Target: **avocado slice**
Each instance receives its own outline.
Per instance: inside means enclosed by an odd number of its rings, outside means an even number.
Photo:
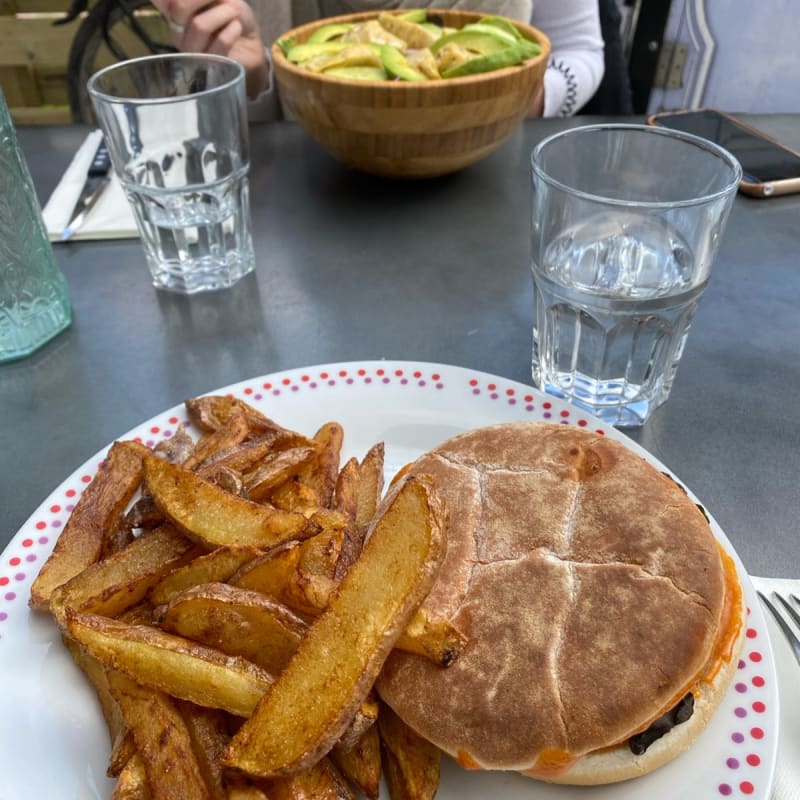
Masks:
[[[524,60],[523,50],[516,46],[510,46],[496,52],[485,55],[480,55],[441,73],[443,78],[452,78],[484,73],[519,64]]]
[[[430,50],[435,54],[448,43],[455,43],[468,50],[484,55],[490,54],[506,48],[510,45],[502,36],[498,36],[493,33],[477,32],[463,29],[441,37],[431,45]]]
[[[287,59],[294,63],[300,63],[314,57],[322,55],[327,55],[339,52],[348,45],[344,42],[319,42],[315,43],[307,43],[297,44],[291,47],[286,54]]]
[[[511,35],[517,40],[523,39],[522,35],[514,24],[506,18],[498,16],[484,16],[478,22],[479,25],[491,25]]]
[[[428,79],[421,72],[410,66],[405,56],[400,50],[389,45],[383,45],[380,49],[382,63],[387,72],[392,76],[398,79],[406,81],[425,81]]]
[[[424,9],[413,9],[397,14],[400,19],[410,22],[419,24],[427,22],[427,11]]]
[[[383,68],[367,66],[341,66],[324,70],[322,74],[353,80],[377,80],[382,81],[388,79],[388,74]]]
[[[345,33],[353,27],[353,23],[333,23],[322,26],[313,32],[306,42],[306,44],[314,44],[328,41]]]
[[[434,41],[444,35],[444,30],[440,26],[430,22],[422,22],[424,23],[419,23],[421,27],[429,32],[432,36]]]
[[[459,30],[464,31],[470,31],[475,33],[479,33],[496,36],[502,39],[509,45],[515,45],[518,41],[517,37],[510,33],[494,25],[475,23],[469,23]]]

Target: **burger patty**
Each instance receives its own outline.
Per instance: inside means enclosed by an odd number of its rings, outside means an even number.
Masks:
[[[725,599],[724,576],[717,544],[704,517],[683,491],[671,480],[622,445],[603,436],[556,424],[526,423],[475,430],[450,440],[412,464],[411,473],[432,475],[449,504],[448,554],[425,605],[446,616],[467,635],[468,643],[458,660],[445,671],[410,654],[393,653],[377,685],[383,698],[414,729],[467,766],[503,769],[555,768],[577,757],[627,740],[679,702],[712,653]]]

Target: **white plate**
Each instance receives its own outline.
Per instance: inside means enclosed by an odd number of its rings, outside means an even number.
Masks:
[[[33,514],[3,552],[0,569],[0,800],[79,800],[108,797],[114,784],[104,776],[110,744],[96,699],[60,641],[51,618],[28,611],[27,602],[31,581],[48,555],[75,502],[105,455],[104,449],[67,478]],[[325,421],[338,420],[345,428],[345,457],[362,456],[374,442],[385,441],[388,479],[403,464],[450,436],[469,428],[513,420],[549,420],[588,428],[620,440],[665,472],[666,468],[620,432],[573,408],[524,385],[486,374],[445,365],[389,361],[336,364],[293,370],[250,380],[215,391],[241,397],[284,425],[310,435]],[[737,562],[749,611],[747,638],[735,683],[698,741],[688,752],[645,778],[606,787],[584,788],[548,786],[513,774],[466,772],[447,761],[438,797],[442,800],[495,798],[499,800],[597,798],[664,800],[696,800],[728,797],[768,799],[772,783],[777,749],[778,707],[776,674],[765,621],[750,580],[726,536],[712,518],[712,529]],[[154,444],[188,422],[181,404],[121,436]]]

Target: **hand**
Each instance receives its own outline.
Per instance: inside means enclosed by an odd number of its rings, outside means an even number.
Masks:
[[[243,0],[217,0],[209,4],[209,0],[153,0],[154,5],[163,13],[169,24],[173,42],[181,51],[207,53],[227,56],[236,60],[244,66],[246,73],[246,85],[248,97],[254,98],[267,87],[268,71],[262,38],[252,8]]]

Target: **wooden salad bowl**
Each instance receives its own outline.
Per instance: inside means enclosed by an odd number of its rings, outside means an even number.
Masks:
[[[312,72],[289,62],[277,42],[272,47],[271,54],[281,102],[286,115],[300,123],[310,135],[340,161],[356,169],[378,175],[403,178],[428,178],[454,172],[482,159],[503,142],[524,119],[536,93],[540,89],[551,48],[546,34],[531,26],[515,22],[523,36],[541,45],[541,54],[521,64],[470,76],[420,82],[345,79]],[[362,12],[319,20],[287,31],[278,41],[292,37],[301,44],[318,28],[334,22],[359,21],[375,17],[377,12]],[[427,14],[447,26],[460,28],[484,15],[472,12],[430,9]]]

